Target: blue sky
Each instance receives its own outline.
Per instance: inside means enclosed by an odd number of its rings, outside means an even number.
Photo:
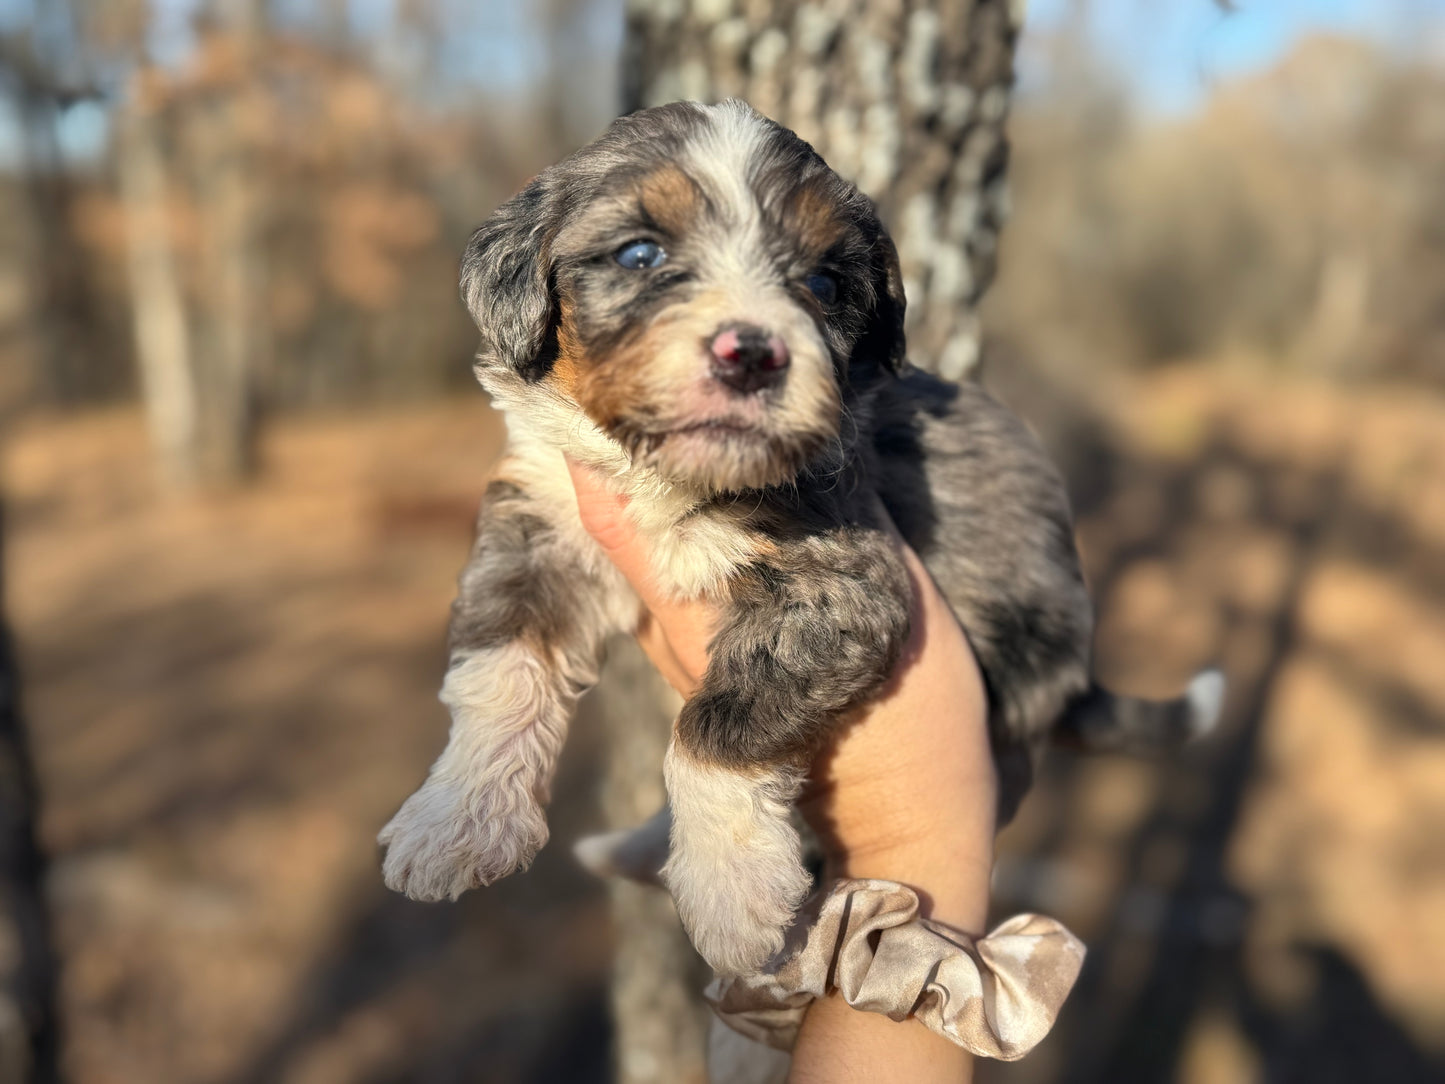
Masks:
[[[1233,11],[1224,11],[1212,0],[1091,0],[1087,22],[1098,56],[1108,63],[1117,58],[1120,77],[1138,103],[1154,113],[1179,113],[1197,106],[1215,85],[1240,74],[1268,67],[1304,35],[1327,30],[1366,37],[1400,48],[1433,48],[1438,56],[1445,21],[1445,0],[1234,0]],[[1057,29],[1069,16],[1077,0],[1029,0],[1027,27],[1043,31]],[[1027,28],[1020,58],[1020,89],[1024,94],[1043,79],[1041,50],[1030,49]]]

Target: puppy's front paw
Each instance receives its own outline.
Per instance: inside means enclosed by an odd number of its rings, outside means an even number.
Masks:
[[[388,887],[417,900],[455,899],[470,888],[488,885],[517,870],[526,868],[549,837],[543,810],[533,796],[501,785],[479,790],[449,780],[432,777],[410,797],[377,837],[388,848],[382,871]]]

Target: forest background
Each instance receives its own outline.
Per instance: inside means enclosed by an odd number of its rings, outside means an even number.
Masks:
[[[530,873],[448,908],[414,906],[381,888],[373,835],[440,749],[444,614],[501,427],[469,375],[475,333],[455,294],[456,258],[471,228],[538,170],[594,136],[619,108],[626,22],[621,0],[213,0],[0,0],[0,457],[5,607],[19,683],[0,683],[32,780],[1,772],[21,830],[33,813],[38,854],[5,852],[6,878],[35,875],[38,907],[0,936],[0,977],[53,1009],[0,1012],[0,1080],[26,1079],[39,1049],[76,1082],[644,1081],[648,1065],[621,1064],[609,999],[616,942],[605,890],[573,866],[564,843],[606,821],[605,724],[584,714],[561,769],[551,845]],[[1174,763],[1057,757],[1002,845],[996,906],[1056,913],[1091,944],[1090,964],[1053,1037],[1020,1065],[984,1067],[987,1081],[1437,1080],[1445,1047],[1445,446],[1445,7],[1432,1],[1036,0],[1019,43],[999,273],[982,308],[982,351],[946,363],[974,368],[1036,427],[1068,475],[1100,621],[1099,670],[1119,688],[1164,693],[1204,661],[1221,661],[1235,682],[1222,735]]]

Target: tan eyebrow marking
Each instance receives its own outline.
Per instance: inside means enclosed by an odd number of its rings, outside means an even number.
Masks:
[[[836,203],[818,185],[804,184],[789,195],[786,202],[786,216],[783,225],[798,237],[806,251],[815,258],[821,257],[843,235],[845,224],[839,216]]]
[[[643,179],[639,187],[639,194],[644,211],[663,229],[674,235],[683,235],[693,229],[706,204],[706,199],[696,182],[677,166],[669,163],[652,172]]]

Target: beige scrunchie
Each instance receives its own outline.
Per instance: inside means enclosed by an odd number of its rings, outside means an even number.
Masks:
[[[835,990],[854,1008],[902,1020],[910,1016],[975,1055],[1010,1061],[1022,1057],[1048,1033],[1081,968],[1085,952],[1083,944],[1055,919],[1031,914],[1014,915],[981,939],[919,916],[919,896],[907,886],[884,880],[841,880],[814,902],[817,918],[802,917],[794,928],[803,945],[761,974],[712,981],[705,994],[722,1021],[737,1032],[777,1049],[791,1050],[808,1003]]]

